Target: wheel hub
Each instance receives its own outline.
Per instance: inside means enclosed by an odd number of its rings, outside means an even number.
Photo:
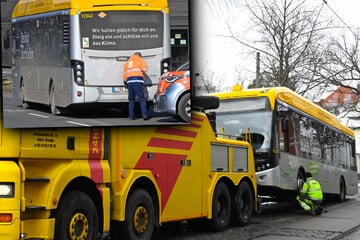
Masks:
[[[133,221],[135,231],[139,234],[143,234],[145,232],[149,225],[149,214],[146,208],[145,208],[141,206],[136,209],[134,216],[134,223]]]
[[[87,238],[89,229],[89,225],[87,217],[82,213],[77,213],[71,218],[69,229],[70,239],[75,240],[80,240],[84,239],[85,240]]]

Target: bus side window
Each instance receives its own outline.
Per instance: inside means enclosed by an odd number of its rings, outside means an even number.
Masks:
[[[299,119],[295,116],[293,112],[290,112],[286,115],[284,115],[279,118],[279,125],[281,125],[281,127],[279,127],[279,134],[280,150],[287,152],[288,152],[293,155],[298,155],[299,153],[298,148],[299,150]]]
[[[283,127],[281,127],[283,132],[285,133],[289,131],[289,121],[287,117],[283,118],[281,118],[281,126]]]
[[[299,155],[300,131],[299,117],[292,112],[290,114],[288,127],[289,129],[289,153],[293,155]]]
[[[285,117],[280,117],[278,122],[279,122],[280,127],[279,128],[279,146],[281,151],[288,152],[289,150],[289,145],[288,122],[289,124],[288,118],[284,116]]]
[[[356,160],[357,156],[354,154],[356,154],[355,147],[355,141],[353,141],[349,140],[348,146],[349,146],[350,149],[351,147],[351,170],[357,171],[357,158]]]

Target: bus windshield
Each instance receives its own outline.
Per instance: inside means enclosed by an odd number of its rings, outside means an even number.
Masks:
[[[133,50],[144,49],[161,48],[163,45],[163,13],[158,11],[110,11],[104,12],[85,12],[81,13],[80,18],[81,44],[82,48],[96,50]]]
[[[252,143],[255,150],[262,151],[267,151],[270,147],[270,142],[272,118],[272,112],[269,106],[268,100],[265,98],[252,98],[254,99],[249,99],[223,100],[216,112],[216,130],[219,135],[230,136],[228,137],[241,140],[245,140],[246,129],[249,129]]]

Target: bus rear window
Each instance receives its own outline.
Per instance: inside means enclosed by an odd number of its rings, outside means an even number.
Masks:
[[[80,14],[81,47],[85,49],[102,50],[132,50],[158,48],[163,46],[163,13],[155,11],[102,11],[100,12],[84,12]]]

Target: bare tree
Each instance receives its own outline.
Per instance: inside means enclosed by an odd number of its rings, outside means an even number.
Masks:
[[[191,88],[194,90],[193,94],[198,95],[200,95],[204,93],[208,93],[217,92],[221,90],[221,86],[223,85],[224,81],[224,77],[222,76],[217,76],[214,71],[207,70],[206,71],[205,66],[209,63],[206,61],[201,64],[197,64],[191,69],[192,73],[191,78],[193,79]]]
[[[323,106],[337,115],[341,112],[343,117],[360,117],[360,56],[359,33],[353,33],[353,39],[350,39],[344,35],[339,39],[332,38],[332,39],[326,51],[323,56],[324,59],[321,71],[316,72],[319,79],[325,79],[322,89],[326,89],[328,86],[332,86],[333,88],[337,88],[338,97],[341,97],[341,107],[339,104],[333,105],[325,103]]]
[[[336,90],[344,99],[341,106],[337,104],[328,106],[333,113],[348,117],[353,116],[360,118],[360,55],[359,34],[350,31],[354,38],[350,40],[348,36],[338,39],[330,37],[332,29],[338,31],[340,27],[333,28],[333,20],[321,16],[323,8],[327,2],[325,1],[316,7],[309,8],[309,1],[303,0],[246,0],[242,1],[232,0],[208,0],[210,6],[219,16],[227,10],[234,8],[247,9],[253,17],[253,28],[257,33],[258,39],[252,42],[246,39],[246,34],[237,30],[238,26],[231,23],[231,19],[227,21],[228,34],[222,35],[232,39],[251,51],[260,52],[262,74],[261,78],[263,86],[286,86],[307,97],[312,95],[319,98],[326,90],[328,94]],[[345,22],[341,24],[349,29]],[[254,82],[253,86],[259,85]]]
[[[221,87],[224,81],[224,77],[215,77],[215,73],[212,71],[208,71],[202,70],[200,73],[196,74],[195,79],[195,89],[198,96],[200,92],[201,93],[210,93],[217,92],[221,91]]]
[[[351,41],[343,35],[340,40],[333,38],[328,47],[324,55],[325,60],[322,67],[322,71],[318,72],[320,78],[326,78],[328,83],[337,86],[339,86],[351,89],[354,93],[360,96],[360,91],[355,83],[359,83],[360,77],[360,57],[359,34],[357,34],[353,36],[355,41]]]
[[[320,17],[321,11],[321,6],[310,9],[306,4],[306,0],[255,0],[249,1],[245,0],[245,6],[251,13],[254,19],[254,27],[259,34],[260,39],[256,40],[256,44],[253,45],[243,39],[242,34],[236,34],[236,27],[230,23],[228,25],[229,35],[227,35],[251,50],[261,52],[261,64],[263,71],[264,84],[268,86],[286,86],[294,90],[307,89],[313,88],[314,86],[314,68],[318,66],[317,60],[321,58],[323,48],[321,42],[324,36],[322,31],[328,27],[329,21],[322,21]],[[237,3],[232,0],[227,0],[225,7]],[[210,0],[210,7],[220,3],[215,0]]]

